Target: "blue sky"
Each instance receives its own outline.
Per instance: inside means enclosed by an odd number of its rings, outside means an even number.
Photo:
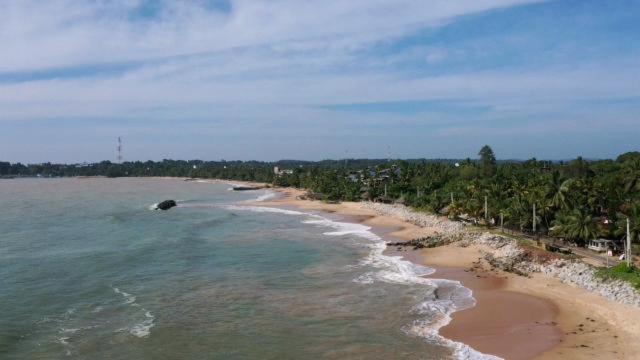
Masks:
[[[317,159],[351,157],[386,157],[389,148],[393,157],[459,158],[474,157],[481,146],[489,143],[500,158],[610,158],[627,151],[640,150],[640,1],[604,1],[464,0],[453,1],[365,0],[341,1],[254,0],[174,1],[129,0],[105,2],[70,0],[4,2],[0,20],[0,160],[28,162],[74,162],[115,160],[115,139],[122,135],[126,160],[189,159]]]

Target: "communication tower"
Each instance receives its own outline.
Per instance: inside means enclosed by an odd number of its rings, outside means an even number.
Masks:
[[[117,154],[117,161],[118,163],[122,163],[122,158],[123,160],[122,153],[122,144],[121,137],[118,137]]]

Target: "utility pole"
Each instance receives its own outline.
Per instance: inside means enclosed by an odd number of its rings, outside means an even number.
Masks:
[[[630,226],[630,222],[628,217],[627,216],[626,223],[626,228],[627,234],[626,238],[627,248],[627,253],[626,257],[627,267],[631,267],[631,252],[632,254],[631,247],[631,241]]]
[[[117,153],[117,161],[118,163],[122,163],[122,158],[123,160],[122,153],[122,144],[121,137],[118,137]]]
[[[533,227],[532,229],[534,234],[536,234],[536,205],[534,202],[533,207],[533,212],[532,210],[533,219]]]

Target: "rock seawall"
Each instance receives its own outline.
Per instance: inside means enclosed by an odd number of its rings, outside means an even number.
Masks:
[[[605,280],[597,277],[595,268],[579,260],[553,259],[533,261],[530,252],[520,247],[515,239],[486,232],[477,232],[465,231],[465,225],[451,221],[442,217],[416,212],[403,205],[362,202],[363,207],[374,211],[382,215],[393,216],[409,222],[418,226],[432,228],[443,233],[438,235],[442,239],[441,244],[456,243],[460,246],[479,245],[486,249],[483,253],[485,259],[492,267],[525,276],[533,272],[541,273],[559,280],[564,283],[570,284],[600,295],[615,302],[629,305],[640,306],[640,293],[628,283],[618,280]],[[423,239],[415,239],[416,244],[424,243]],[[437,243],[432,241],[428,245]]]
[[[421,227],[436,228],[445,233],[450,235],[454,233],[463,231],[466,227],[462,223],[454,222],[440,216],[426,214],[413,211],[405,206],[398,204],[389,204],[369,202],[363,202],[361,203],[364,208],[372,210],[384,215],[394,216]]]

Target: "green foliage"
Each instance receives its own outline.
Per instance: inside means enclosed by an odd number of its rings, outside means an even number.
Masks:
[[[588,161],[581,158],[565,163],[532,159],[525,161],[496,161],[494,151],[488,146],[484,146],[479,153],[480,160],[423,160],[349,159],[345,161],[322,160],[317,162],[286,160],[276,162],[176,160],[114,163],[107,161],[90,164],[27,164],[0,162],[0,177],[31,176],[55,177],[60,176],[164,176],[213,178],[264,182],[282,186],[309,189],[321,199],[355,201],[363,200],[400,201],[417,208],[433,212],[448,212],[449,216],[467,215],[479,219],[485,218],[484,201],[486,195],[488,202],[487,217],[497,223],[503,213],[506,227],[526,231],[531,230],[535,218],[537,230],[580,242],[601,236],[620,239],[626,231],[626,217],[630,218],[633,241],[637,241],[640,234],[640,152],[625,153],[614,160]],[[274,174],[275,166],[287,172]],[[534,216],[532,209],[535,203],[536,209]]]
[[[625,209],[626,214],[622,213],[617,214],[620,221],[616,223],[615,234],[619,237],[626,236],[626,232],[627,228],[626,219],[628,217],[630,221],[629,228],[632,240],[638,240],[640,233],[640,204],[635,203]]]
[[[482,169],[483,174],[486,178],[494,175],[496,168],[496,159],[495,155],[493,151],[489,145],[484,145],[479,152],[480,162]]]
[[[628,267],[626,263],[621,263],[614,267],[608,268],[604,268],[600,269],[596,272],[596,276],[602,279],[607,280],[621,280],[629,283],[636,288],[640,290],[640,271],[637,267],[633,266]]]
[[[577,240],[583,242],[590,239],[598,238],[601,232],[598,222],[598,218],[586,211],[578,208],[567,212],[562,212],[558,214],[551,232],[553,235]]]

